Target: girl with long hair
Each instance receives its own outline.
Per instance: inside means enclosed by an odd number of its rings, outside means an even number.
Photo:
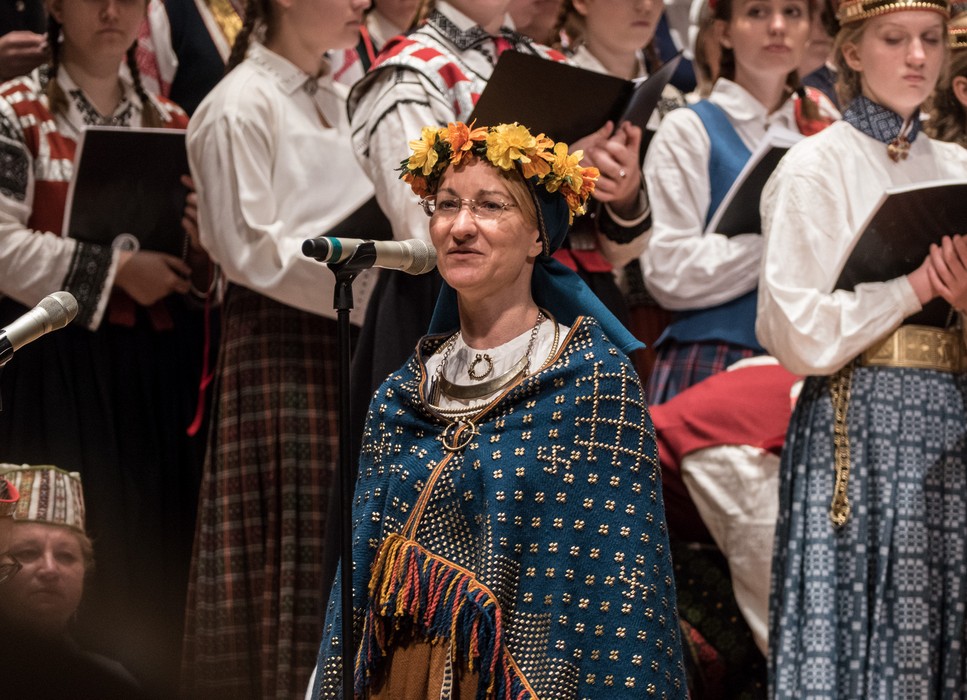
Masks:
[[[649,401],[657,404],[740,359],[764,352],[754,336],[756,286],[763,238],[754,231],[732,237],[704,230],[754,149],[772,128],[810,133],[822,128],[837,112],[815,92],[800,98],[797,70],[808,40],[814,12],[808,0],[719,0],[714,4],[715,30],[722,49],[718,77],[708,98],[666,117],[649,148],[645,165],[645,178],[652,205],[653,229],[642,261],[647,288],[661,305],[673,312],[673,320],[657,344],[658,358],[648,384]]]
[[[200,238],[228,282],[222,306],[222,332],[209,444],[202,484],[188,605],[184,671],[185,689],[192,697],[291,698],[304,691],[320,637],[327,580],[324,561],[333,536],[326,530],[327,510],[338,457],[337,345],[332,273],[300,252],[303,240],[323,234],[372,196],[372,187],[357,164],[351,148],[345,110],[346,88],[335,82],[323,53],[352,46],[357,38],[367,0],[250,0],[229,63],[230,72],[199,106],[188,132],[189,159],[198,190]],[[365,284],[356,282],[357,304],[363,306]]]

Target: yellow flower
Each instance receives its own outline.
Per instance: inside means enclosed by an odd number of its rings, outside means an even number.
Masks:
[[[503,124],[493,128],[487,135],[487,159],[496,166],[504,170],[510,170],[513,166],[515,160],[524,163],[531,163],[529,155],[533,153],[536,146],[536,140],[525,127],[515,124]]]
[[[569,155],[566,143],[556,143],[553,149],[554,155],[551,168],[555,175],[561,178],[568,178],[573,175],[575,171],[580,170],[579,162],[583,157],[583,151],[579,150]]]
[[[409,141],[409,146],[413,152],[408,161],[408,169],[412,171],[421,170],[424,176],[429,175],[438,161],[438,153],[435,148],[440,130],[433,127],[423,127],[420,139]]]

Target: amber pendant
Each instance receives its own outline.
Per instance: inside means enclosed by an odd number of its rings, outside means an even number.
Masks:
[[[898,162],[907,158],[910,150],[910,142],[905,135],[900,135],[887,145],[887,151],[888,155],[893,162]]]

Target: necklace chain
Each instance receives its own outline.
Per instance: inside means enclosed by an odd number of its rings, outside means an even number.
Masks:
[[[482,398],[491,395],[529,373],[531,365],[533,352],[541,325],[547,317],[539,308],[536,322],[531,332],[527,348],[521,359],[507,372],[496,378],[478,385],[462,385],[451,382],[445,378],[445,368],[458,339],[463,336],[460,330],[448,340],[440,364],[435,373],[435,384],[431,402],[438,413],[449,416],[457,416],[475,411],[477,407],[464,407],[445,409],[438,406],[441,393],[451,398],[464,399]]]

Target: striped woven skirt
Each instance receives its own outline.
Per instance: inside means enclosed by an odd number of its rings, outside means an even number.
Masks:
[[[857,367],[854,373],[847,417],[851,455],[848,495],[853,511],[842,529],[834,529],[828,517],[834,482],[833,417],[828,378],[808,378],[794,413],[782,458],[779,517],[773,566],[770,624],[770,690],[773,697],[911,699],[967,697],[965,609],[967,602],[967,443],[967,376],[915,369]]]
[[[188,697],[275,698],[302,697],[313,667],[321,633],[328,582],[323,581],[324,546],[338,541],[324,532],[330,488],[336,485],[335,470],[338,459],[338,406],[336,322],[289,307],[243,288],[231,287],[223,308],[223,329],[210,441],[202,484],[189,591],[183,671],[185,690]]]
[[[658,347],[656,360],[646,386],[648,405],[655,405],[667,401],[690,386],[725,369],[739,360],[758,354],[751,349],[721,341],[716,341],[680,343],[675,341],[665,341]]]

